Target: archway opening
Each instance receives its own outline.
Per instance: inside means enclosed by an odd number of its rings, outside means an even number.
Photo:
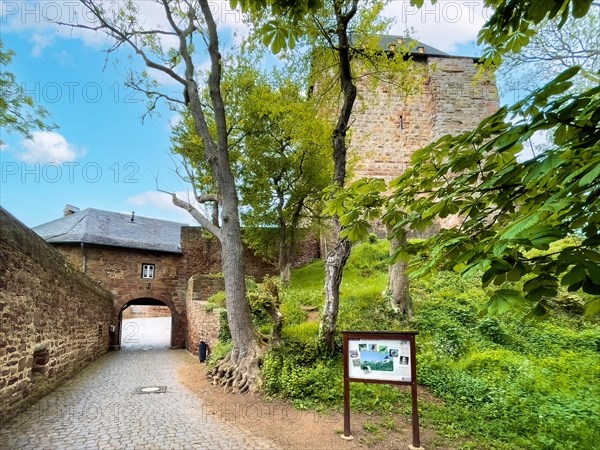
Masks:
[[[172,346],[173,336],[173,315],[169,306],[158,300],[150,298],[140,298],[127,302],[120,311],[120,332],[121,340],[120,345],[121,349],[130,351],[141,350],[166,349]]]

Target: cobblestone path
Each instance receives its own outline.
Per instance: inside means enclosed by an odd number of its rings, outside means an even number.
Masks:
[[[130,345],[124,351],[107,353],[70,380],[34,405],[0,430],[0,449],[208,449],[276,449],[272,443],[253,436],[218,418],[214,413],[214,405],[210,408],[180,383],[177,377],[177,366],[190,361],[190,355],[184,350],[154,349],[150,350],[143,346]],[[148,393],[134,393],[138,388],[150,388],[166,386],[166,393],[157,393],[147,389]]]

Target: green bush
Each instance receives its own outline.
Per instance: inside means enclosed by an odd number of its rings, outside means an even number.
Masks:
[[[218,341],[215,345],[211,347],[209,356],[207,359],[207,363],[208,367],[215,367],[216,363],[227,356],[231,352],[233,345],[231,341],[225,342]]]
[[[216,304],[220,307],[225,307],[226,297],[225,291],[218,291],[212,295],[208,297],[207,302]]]
[[[334,360],[322,360],[309,365],[290,358],[286,358],[284,352],[271,350],[266,354],[263,365],[262,372],[265,381],[263,386],[267,394],[284,397],[290,399],[300,408],[305,408],[319,404],[328,406],[338,404],[343,397],[343,382],[340,364],[336,364]]]
[[[510,336],[502,322],[496,317],[488,316],[481,319],[477,325],[478,330],[484,338],[496,344],[506,344],[510,342]]]
[[[316,344],[319,327],[319,322],[303,322],[301,323],[284,327],[282,335],[285,338],[288,345],[297,345],[310,347]]]

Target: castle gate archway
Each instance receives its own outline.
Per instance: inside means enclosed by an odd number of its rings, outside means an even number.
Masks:
[[[136,305],[151,306],[167,306],[171,313],[171,333],[170,344],[171,348],[185,348],[185,319],[175,306],[172,301],[162,298],[143,296],[134,296],[123,299],[115,304],[113,310],[110,330],[110,350],[117,351],[121,349],[123,312],[130,306]]]

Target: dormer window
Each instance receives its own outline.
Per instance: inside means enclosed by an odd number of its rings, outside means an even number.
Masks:
[[[143,264],[142,267],[142,272],[141,277],[145,279],[153,279],[154,277],[155,269],[155,265],[153,264]]]

